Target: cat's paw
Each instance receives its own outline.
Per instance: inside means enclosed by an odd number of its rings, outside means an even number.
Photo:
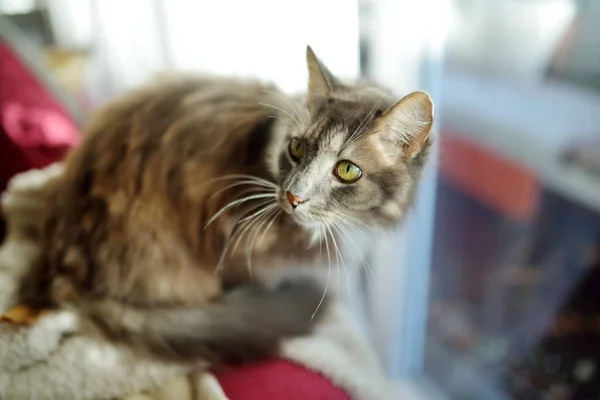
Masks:
[[[266,323],[271,322],[278,327],[287,326],[290,334],[305,334],[311,331],[315,321],[328,309],[325,287],[312,278],[297,277],[278,282],[275,286],[271,287],[256,283],[243,286],[233,290],[226,295],[224,302],[231,304],[238,304],[241,309],[247,309],[246,315],[251,315],[255,313],[258,319],[263,319]],[[254,309],[254,313],[249,311]]]

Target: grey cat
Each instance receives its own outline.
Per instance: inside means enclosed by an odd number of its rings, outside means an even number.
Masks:
[[[81,333],[110,339],[155,358],[187,363],[244,360],[273,355],[283,338],[309,334],[315,323],[315,309],[323,305],[323,287],[307,280],[272,289],[252,282],[252,268],[266,269],[305,263],[317,263],[337,251],[336,237],[355,226],[389,227],[399,223],[410,205],[432,141],[433,103],[425,92],[415,92],[398,101],[388,92],[374,85],[341,82],[307,49],[309,84],[307,96],[288,98],[270,85],[233,79],[198,77],[168,79],[130,93],[106,106],[93,118],[82,145],[70,154],[61,176],[53,182],[39,234],[42,250],[32,272],[25,279],[19,301],[33,307],[76,310]]]

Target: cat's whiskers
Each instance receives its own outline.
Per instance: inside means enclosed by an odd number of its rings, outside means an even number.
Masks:
[[[274,213],[272,217],[270,217],[270,221],[266,227],[264,231],[259,240],[260,244],[264,239],[266,235],[274,223],[281,214],[281,210],[280,208],[276,208]]]
[[[349,220],[347,219],[348,217],[343,214],[335,213],[334,211],[334,215],[337,217],[337,222],[340,222],[347,226],[362,237],[363,238],[367,240],[369,240],[369,238],[362,229],[359,228],[355,225]]]
[[[340,302],[340,266],[339,259],[337,251],[337,247],[334,241],[334,252],[336,259],[336,282],[337,292],[338,302]],[[326,230],[326,234],[330,234],[331,236],[331,232],[330,227],[326,226],[327,232]]]
[[[257,224],[254,230],[247,241],[246,246],[246,259],[248,270],[252,276],[252,265],[251,261],[252,253],[254,249],[254,245],[258,235],[269,219],[270,214],[276,212],[277,204],[274,204],[268,208],[268,212],[264,213],[256,218],[261,222]]]
[[[336,261],[339,269],[339,264],[341,260],[342,268],[346,279],[347,293],[350,294],[350,282],[345,261],[337,243],[335,236],[331,229],[332,226],[339,235],[339,232],[334,225],[328,226],[327,224],[327,228],[332,239],[336,253]],[[339,281],[338,286],[339,288]]]
[[[256,222],[255,218],[261,217],[263,213],[269,210],[276,205],[276,195],[277,185],[265,179],[251,175],[243,174],[231,174],[218,177],[209,182],[213,182],[231,179],[240,179],[240,181],[226,186],[212,195],[209,200],[213,199],[217,195],[227,190],[238,186],[247,185],[253,185],[257,186],[242,191],[241,195],[253,192],[259,191],[260,193],[250,195],[230,201],[218,210],[208,221],[203,228],[205,229],[227,211],[234,207],[239,206],[249,201],[267,199],[259,203],[246,210],[246,214],[234,224],[238,227],[231,233],[228,240],[221,253],[217,266],[216,271],[222,270],[227,255],[235,253],[235,248],[241,239],[251,226]],[[231,246],[235,240],[235,245],[234,249],[230,251]],[[262,209],[252,212],[258,208]]]
[[[304,127],[303,126],[294,116],[287,111],[281,108],[274,105],[269,104],[265,103],[259,102],[259,104],[264,106],[272,108],[278,110],[286,115],[300,128]]]
[[[230,254],[229,250],[233,242],[252,221],[248,221],[242,225],[235,225],[234,229],[230,235],[221,253],[219,260],[217,264],[216,272],[220,272],[224,267],[225,260],[227,255]]]
[[[263,213],[277,206],[273,201],[269,200],[258,205],[251,209],[250,212],[255,209],[262,206],[262,207],[259,211],[255,213],[254,218],[248,219],[244,217],[244,221],[237,221],[234,230],[230,236],[221,254],[217,267],[217,271],[222,270],[225,260],[229,254],[230,258],[236,251],[238,246],[245,234],[259,220]],[[233,243],[233,249],[231,246]]]
[[[371,122],[375,115],[381,103],[377,103],[373,108],[365,117],[358,126],[353,133],[346,141],[342,147],[342,150],[348,146],[353,143],[360,138],[365,131],[364,128]]]
[[[225,205],[218,211],[213,215],[205,225],[204,229],[208,228],[207,227],[224,213],[231,208],[251,200],[262,199],[269,198],[275,200],[277,196],[274,190],[273,192],[261,193],[244,197],[240,199],[233,200]]]
[[[230,252],[230,257],[234,254],[245,233],[249,231],[249,229],[259,221],[260,217],[263,213],[276,206],[276,204],[268,204],[263,206],[259,211],[261,213],[255,213],[252,219],[246,219],[245,223],[241,223],[244,225],[241,229],[241,233],[238,235],[233,248]],[[231,241],[235,239],[232,235]]]
[[[318,238],[320,241],[321,232],[313,227],[314,228],[310,229],[312,231],[309,239],[309,243],[308,246],[302,251],[306,251],[310,249],[317,241]]]
[[[264,90],[264,92],[278,97],[279,99],[284,101],[290,108],[294,114],[303,125],[308,126],[310,115],[308,112],[308,108],[306,108],[307,114],[303,117],[298,108],[294,104],[291,98],[281,93],[276,92],[268,90]],[[305,108],[306,106],[304,102]]]
[[[327,279],[323,294],[316,308],[311,317],[311,321],[313,320],[316,314],[323,303],[327,294],[328,289],[331,275],[331,263],[329,246],[327,236],[323,234],[322,235],[325,239],[325,243],[327,252],[328,260],[328,272]],[[319,226],[319,229],[324,231],[324,228],[321,226]]]
[[[322,235],[319,229],[319,236],[318,234],[319,240],[319,256],[321,256],[322,252]]]
[[[359,255],[362,264],[365,268],[367,274],[367,278],[369,287],[372,287],[372,273],[371,266],[363,256],[362,252],[350,233],[344,226],[346,226],[351,229],[355,232],[361,235],[367,240],[369,240],[368,236],[366,236],[364,232],[355,226],[341,215],[337,214],[339,220],[331,222],[343,231],[348,240],[350,240],[354,253]],[[344,240],[344,235],[343,237],[340,233],[340,237]]]
[[[241,195],[254,192],[264,192],[258,194],[262,196],[264,194],[268,197],[274,196],[278,186],[272,182],[262,178],[251,175],[243,174],[230,174],[215,178],[204,184],[205,185],[224,180],[233,179],[241,179],[240,181],[226,186],[213,194],[209,197],[208,201],[210,201],[223,192],[235,187],[245,185],[252,185],[257,186],[242,191]],[[222,208],[206,223],[204,229],[205,229],[226,210],[236,205],[240,205],[246,201],[261,197],[249,197],[251,196],[240,199],[235,199],[234,201],[227,204]]]
[[[358,254],[358,255],[363,263],[366,262],[359,247],[349,231],[345,228],[347,227],[360,234],[366,239],[368,238],[363,232],[359,230],[353,225],[347,221],[343,220],[342,218],[337,221],[332,221],[332,224],[336,226],[344,235],[339,234],[343,240],[348,239],[351,243],[351,247],[355,250],[354,253]]]
[[[353,249],[349,254],[353,257],[354,261],[360,263],[360,267],[364,266],[366,272],[367,282],[370,289],[372,289],[373,285],[372,282],[370,266],[366,259],[363,256],[362,252],[352,237],[352,235],[348,232],[344,226],[345,221],[341,221],[337,222],[332,222],[334,228],[338,233],[340,238],[347,248],[350,247]],[[359,286],[364,294],[364,290],[361,284]],[[351,246],[348,246],[346,240],[349,240]]]
[[[248,216],[244,217],[236,222],[236,224],[239,224],[247,220],[257,217],[266,212],[270,210],[277,205],[274,201],[270,200],[266,202],[262,203],[256,207],[255,207],[249,211],[251,211],[257,208],[261,205],[265,205],[269,204],[270,206],[261,209],[255,212]]]
[[[305,111],[306,109],[306,116],[307,114],[309,121],[310,119],[310,112],[308,106],[306,102],[306,99],[302,101],[302,106],[303,104]]]
[[[348,145],[353,142],[353,141],[356,137],[358,133],[359,132],[360,132],[363,125],[368,118],[371,113],[370,111],[363,119],[360,123],[355,130],[346,141],[343,146],[342,148],[344,148]]]
[[[334,214],[338,214],[338,216],[345,218],[347,218],[360,224],[364,227],[373,232],[373,228],[361,221],[349,215],[338,210],[337,211],[333,211]]]
[[[219,177],[211,179],[204,183],[202,186],[211,184],[217,182],[230,179],[245,179],[253,181],[264,186],[276,189],[277,185],[269,180],[252,175],[246,174],[226,174],[228,175],[223,175]]]
[[[213,199],[221,193],[225,191],[234,187],[245,185],[254,185],[257,187],[252,189],[257,191],[262,190],[266,188],[271,188],[271,186],[268,186],[260,182],[255,181],[251,180],[244,180],[224,187],[213,194],[209,199],[209,201]]]

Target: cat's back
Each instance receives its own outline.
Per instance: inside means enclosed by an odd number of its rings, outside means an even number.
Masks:
[[[199,253],[204,261],[214,256],[198,247],[216,248],[207,241],[202,225],[214,210],[204,207],[212,193],[206,183],[225,173],[251,173],[256,156],[248,145],[257,126],[271,119],[269,109],[262,105],[275,89],[256,82],[214,77],[166,77],[157,82],[129,93],[111,102],[93,116],[87,129],[81,146],[72,151],[65,164],[65,175],[57,184],[44,225],[46,239],[50,240],[45,257],[51,269],[67,278],[70,288],[94,287],[142,298],[171,286],[190,293],[194,288],[188,288],[196,279],[183,273],[183,266],[199,264]],[[161,280],[140,279],[140,273],[161,276]],[[184,283],[166,285],[170,275]],[[177,271],[168,271],[174,265],[179,266]],[[161,297],[169,298],[174,295],[170,292]],[[212,240],[223,240],[215,235]]]
[[[127,143],[127,148],[132,154],[140,150],[140,142],[154,149],[186,144],[186,150],[191,150],[190,146],[197,144],[195,151],[201,151],[213,147],[220,147],[237,133],[243,133],[242,126],[249,126],[269,114],[269,110],[261,104],[267,102],[275,89],[255,81],[213,76],[184,76],[176,75],[162,77],[151,84],[130,92],[111,102],[93,116],[85,133],[84,148],[99,145],[98,153],[105,149],[105,154],[119,142]]]
[[[73,179],[78,177],[94,184],[97,190],[124,190],[132,195],[142,190],[145,185],[153,186],[159,182],[166,183],[189,170],[200,166],[206,176],[215,171],[222,171],[237,161],[243,163],[242,154],[238,154],[252,129],[270,116],[270,110],[264,106],[275,89],[257,82],[220,77],[202,76],[165,76],[150,85],[134,90],[111,102],[93,115],[85,132],[82,145],[72,152],[66,163],[67,175]]]

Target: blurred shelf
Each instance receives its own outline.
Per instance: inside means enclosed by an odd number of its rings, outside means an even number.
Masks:
[[[569,165],[561,160],[562,152],[578,140],[600,136],[600,98],[597,94],[556,82],[548,82],[536,85],[520,85],[492,79],[449,73],[444,78],[440,111],[442,128],[450,130],[488,147],[531,170],[552,190],[595,211],[600,212],[600,177],[575,166]]]

